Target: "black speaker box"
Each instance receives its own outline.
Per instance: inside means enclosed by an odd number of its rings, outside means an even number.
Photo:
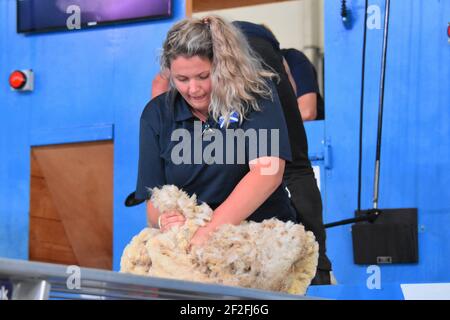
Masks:
[[[352,235],[354,262],[356,264],[370,265],[375,264],[391,264],[414,263],[418,263],[418,231],[417,208],[404,208],[400,209],[380,209],[380,214],[374,222],[358,222],[352,226]],[[356,211],[356,217],[368,216],[369,210]]]

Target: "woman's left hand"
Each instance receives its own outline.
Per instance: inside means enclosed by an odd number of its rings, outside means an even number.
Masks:
[[[205,227],[201,227],[199,228],[191,239],[190,244],[191,248],[193,246],[201,246],[209,239],[211,231],[206,225]]]

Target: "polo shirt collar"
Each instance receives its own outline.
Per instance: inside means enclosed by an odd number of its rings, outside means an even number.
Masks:
[[[184,98],[177,92],[175,92],[175,96],[173,105],[174,109],[174,115],[175,121],[184,121],[195,117],[193,114]]]

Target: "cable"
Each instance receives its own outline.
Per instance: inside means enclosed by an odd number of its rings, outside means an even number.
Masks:
[[[384,101],[386,66],[386,61],[388,41],[389,20],[390,10],[390,0],[386,0],[385,18],[384,27],[382,58],[381,70],[380,89],[379,107],[378,118],[377,141],[375,171],[374,187],[373,206],[374,209],[378,209],[379,188],[380,166],[381,148],[382,133],[383,117]]]
[[[364,23],[363,47],[362,52],[362,61],[361,84],[360,107],[360,116],[359,139],[359,148],[358,171],[358,187],[357,210],[360,211],[361,209],[361,193],[362,171],[362,152],[363,142],[362,138],[363,132],[363,120],[364,106],[365,72],[366,53],[367,31],[367,20],[368,0],[365,0],[365,11],[363,23]],[[343,0],[344,6],[345,4],[345,0]]]
[[[346,0],[342,0],[341,5],[341,16],[343,21],[346,22],[347,20],[348,15],[346,3]]]

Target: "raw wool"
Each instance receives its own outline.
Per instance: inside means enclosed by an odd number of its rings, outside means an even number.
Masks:
[[[129,245],[125,248],[121,261],[121,272],[158,277],[213,283],[300,294],[304,294],[315,274],[318,260],[318,245],[312,232],[306,232],[303,226],[289,222],[285,223],[274,218],[260,223],[252,222],[244,222],[237,226],[231,225],[224,225],[217,229],[203,246],[189,249],[189,241],[199,227],[204,225],[211,219],[212,211],[207,204],[197,205],[196,195],[190,197],[183,191],[172,185],[152,189],[151,202],[161,212],[175,210],[180,211],[186,218],[186,222],[183,226],[174,228],[164,233],[160,233],[159,229],[147,228],[133,238]]]
[[[126,270],[131,273],[139,275],[148,275],[149,270],[152,266],[152,261],[147,251],[146,245],[149,240],[153,238],[160,233],[158,229],[145,228],[137,235],[133,237],[132,241],[128,244],[123,253],[121,260],[121,270]]]

